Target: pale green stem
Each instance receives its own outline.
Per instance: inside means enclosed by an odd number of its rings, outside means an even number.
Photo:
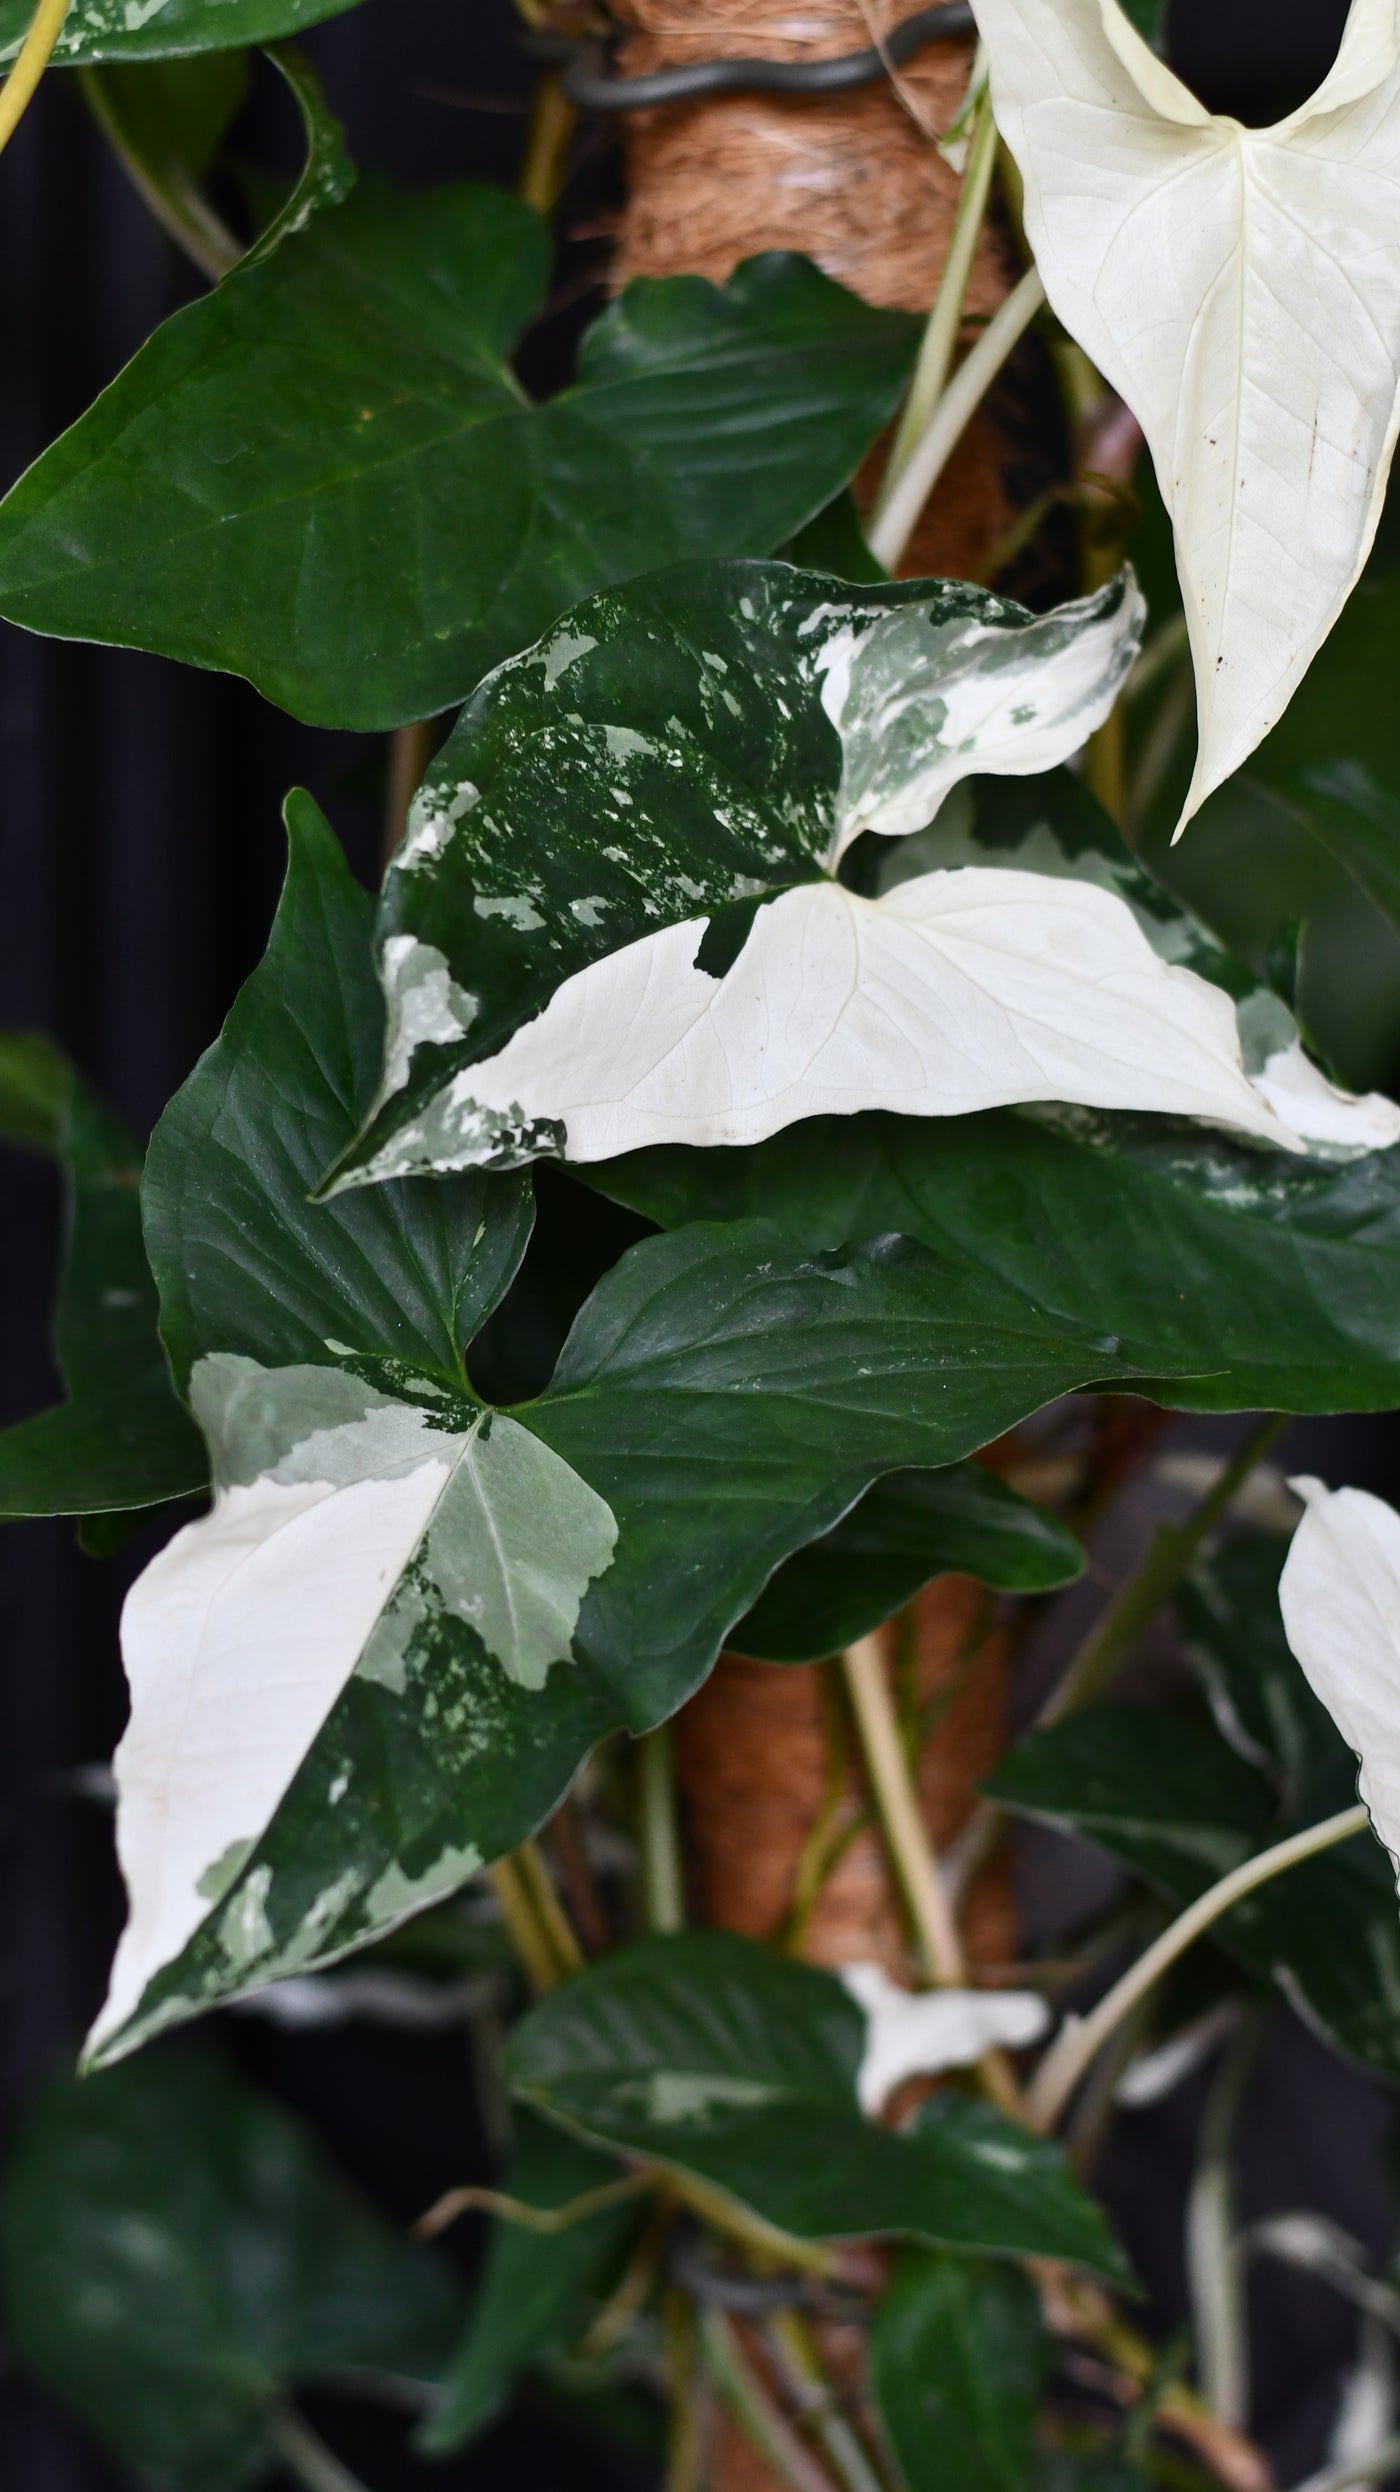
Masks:
[[[1199,1503],[1183,1526],[1161,1525],[1142,1564],[1114,1596],[1075,1655],[1037,1719],[1039,1728],[1056,1722],[1100,1692],[1128,1656],[1164,1601],[1177,1587],[1205,1540],[1228,1512],[1241,1488],[1288,1423],[1285,1415],[1270,1414],[1256,1423],[1224,1468],[1217,1483]]]
[[[893,572],[902,558],[930,494],[979,404],[1046,299],[1038,273],[1033,269],[1026,272],[966,356],[936,406],[869,533],[870,546],[886,569]]]
[[[281,2464],[307,2492],[367,2492],[364,2484],[343,2465],[295,2411],[286,2409],[274,2416],[271,2427],[271,2437]]]
[[[39,0],[29,31],[0,93],[0,151],[8,144],[45,71],[68,14],[71,0]]]
[[[957,1925],[921,1815],[879,1637],[871,1634],[854,1643],[843,1655],[843,1666],[875,1808],[893,1867],[903,1892],[928,1976],[935,1984],[956,1987],[966,1984],[966,1963]]]
[[[787,2379],[792,2395],[823,2448],[845,2492],[886,2492],[886,2488],[871,2464],[853,2428],[841,2412],[824,2371],[810,2328],[796,2311],[775,2312],[765,2331],[769,2345]]]
[[[701,2343],[706,2361],[719,2389],[749,2438],[794,2492],[834,2492],[830,2480],[771,2397],[744,2354],[734,2329],[717,2307],[703,2308],[699,2321]]]
[[[1095,2055],[1134,2005],[1204,1931],[1248,1893],[1299,1863],[1363,1831],[1370,1821],[1365,1806],[1360,1803],[1257,1854],[1220,1880],[1182,1914],[1143,1955],[1086,2018],[1069,2018],[1040,2065],[1024,2100],[1027,2124],[1041,2133],[1050,2132]]]
[[[968,283],[985,218],[998,147],[997,133],[985,87],[973,110],[974,126],[947,255],[908,394],[875,506],[876,528],[884,518],[946,388],[961,326]]]
[[[675,1787],[674,1733],[667,1722],[636,1742],[637,1822],[645,1914],[649,1931],[674,1934],[685,1927],[685,1886]]]
[[[1174,618],[1162,626],[1145,644],[1124,686],[1122,697],[1129,706],[1135,704],[1161,677],[1189,653],[1189,630],[1184,615]]]
[[[1261,2032],[1261,2018],[1256,2010],[1230,2042],[1207,2104],[1186,2215],[1186,2261],[1193,2312],[1199,2386],[1207,2404],[1219,2420],[1241,2433],[1248,2429],[1250,2395],[1244,2261],[1236,2221],[1233,2156],[1240,2111],[1255,2063]]]
[[[165,173],[146,161],[128,137],[100,69],[86,68],[76,74],[85,99],[132,183],[161,227],[213,284],[217,284],[244,257],[245,245],[233,234],[189,177],[179,172]]]

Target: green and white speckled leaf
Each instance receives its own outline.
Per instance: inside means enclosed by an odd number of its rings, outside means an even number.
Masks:
[[[617,1527],[607,1505],[556,1455],[515,1422],[423,1380],[390,1397],[347,1369],[311,1365],[267,1371],[245,1358],[213,1353],[195,1367],[191,1401],[212,1452],[216,1495],[210,1515],[180,1531],[137,1582],[123,1612],[123,1653],[131,1694],[131,1721],[116,1755],[119,1849],[131,1909],[90,2055],[121,2036],[153,1981],[209,1922],[232,1976],[267,1945],[266,1868],[227,1896],[353,1672],[400,1695],[445,1635],[467,1634],[513,1686],[537,1693],[555,1662],[566,1662],[586,1588],[611,1563]],[[365,1906],[371,1924],[399,1916],[372,1889]]]
[[[358,0],[74,0],[52,56],[59,65],[148,60],[269,43],[346,12]],[[13,58],[23,41],[34,15],[33,0],[0,0],[0,62]]]
[[[373,1082],[378,1040],[368,910],[323,822],[304,798],[289,808],[293,863],[267,958],[153,1139],[146,1185],[147,1233],[172,1363],[217,1445],[221,1502],[150,1570],[133,1594],[127,1634],[153,1689],[186,1678],[224,1776],[228,1739],[275,1646],[295,1661],[277,1698],[290,1722],[255,1796],[246,1782],[215,1831],[202,1793],[189,1855],[171,1871],[174,1918],[137,2000],[128,1981],[98,2040],[107,2058],[211,2003],[360,1945],[518,1843],[552,1811],[592,1743],[618,1724],[639,1732],[676,1710],[784,1559],[828,1530],[882,1472],[955,1463],[1059,1392],[1137,1374],[1096,1323],[1044,1316],[985,1272],[888,1237],[848,1254],[814,1255],[783,1229],[753,1220],[648,1240],[625,1255],[582,1310],[545,1396],[489,1423],[466,1384],[461,1355],[508,1285],[526,1234],[523,1178],[513,1175],[403,1181],[310,1203],[306,1172],[347,1143]],[[507,1583],[468,1466],[490,1463],[492,1519],[510,1540]],[[123,1846],[135,1857],[136,1730]],[[250,1561],[235,1580],[226,1564],[243,1525]],[[201,1645],[199,1615],[174,1619],[184,1596],[219,1628]],[[288,1640],[311,1612],[326,1628]],[[171,1788],[200,1787],[185,1765]]]
[[[1069,756],[1108,709],[1137,645],[1143,607],[1130,575],[1042,619],[951,582],[862,589],[772,565],[728,564],[673,570],[588,602],[480,687],[430,775],[386,885],[379,930],[390,1026],[383,1091],[371,1126],[332,1182],[521,1162],[548,1152],[582,1164],[640,1146],[752,1144],[803,1118],[877,1108],[928,1118],[1035,1100],[1201,1116],[1295,1149],[1307,1108],[1277,1115],[1269,1091],[1246,1078],[1232,1004],[1211,976],[1221,958],[1131,863],[1080,840],[1090,871],[1028,836],[1014,862],[937,840],[946,799],[974,773],[1026,778]],[[881,841],[918,848],[908,872],[880,872]],[[1329,1093],[1328,1137],[1361,1112]],[[1400,1136],[1400,1113],[1379,1102],[1388,1140]],[[1204,953],[1206,976],[1171,955]]]
[[[248,676],[266,696],[314,724],[386,728],[443,711],[583,594],[685,554],[768,553],[845,487],[896,403],[917,345],[918,321],[864,304],[795,254],[768,254],[743,264],[722,288],[696,277],[635,281],[587,330],[573,384],[543,406],[526,397],[511,363],[519,337],[545,307],[551,247],[546,223],[510,193],[466,183],[401,196],[370,176],[275,255],[257,250],[212,292],[165,322],[81,419],[40,457],[0,504],[0,610],[32,630],[139,647]]]

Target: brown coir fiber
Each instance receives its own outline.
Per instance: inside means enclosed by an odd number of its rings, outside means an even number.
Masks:
[[[799,250],[872,303],[926,314],[936,293],[958,200],[958,179],[933,142],[956,118],[967,88],[973,45],[959,38],[932,44],[892,80],[831,98],[799,102],[759,95],[718,98],[626,117],[629,195],[621,226],[613,281],[689,271],[723,282],[740,260],[767,249]],[[906,0],[618,0],[617,15],[635,30],[623,48],[622,67],[633,73],[715,57],[818,58],[864,48],[905,12]],[[904,576],[973,576],[1009,525],[1013,504],[1004,479],[1013,454],[1008,428],[992,405],[970,426],[900,567]],[[985,319],[1004,297],[1015,275],[1003,237],[990,226],[979,248],[966,301],[969,315]],[[877,457],[857,483],[857,499],[868,508],[883,463]]]

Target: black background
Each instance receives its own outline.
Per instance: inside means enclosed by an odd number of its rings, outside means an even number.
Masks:
[[[302,729],[241,684],[139,655],[35,641],[0,624],[0,1026],[38,1026],[60,1040],[138,1130],[145,1131],[209,1039],[263,945],[283,866],[279,802],[296,780],[319,795],[366,880],[375,878],[382,835],[384,743]],[[106,1813],[72,1784],[73,1770],[109,1755],[125,1713],[114,1631],[122,1591],[160,1532],[104,1567],[85,1560],[61,1526],[8,1527],[0,1543],[0,2135],[47,2071],[70,2054],[97,2007],[121,1914]],[[86,117],[73,80],[53,74],[0,166],[0,484],[16,476],[198,282],[154,226]],[[519,165],[529,74],[515,47],[512,0],[370,0],[309,39],[356,156],[414,186],[466,173],[510,181]],[[332,2145],[394,2214],[411,2217],[447,2182],[485,2169],[462,2038],[410,2039],[367,2028],[297,2039],[224,2018],[238,2055],[314,2117]],[[1243,2124],[1243,2192],[1250,2211],[1321,2204],[1381,2251],[1389,2239],[1388,2109],[1375,2089],[1338,2068],[1298,2026],[1280,2018]],[[1214,106],[1260,119],[1326,68],[1346,13],[1341,0],[1174,0],[1174,61]],[[328,2407],[317,2418],[376,2492],[403,2485],[574,2492],[647,2480],[536,2413],[511,2420],[464,2458],[434,2469],[406,2458],[399,2424]],[[1272,2270],[1262,2280],[1255,2311],[1262,2420],[1287,2483],[1317,2461],[1354,2330],[1336,2298]],[[0,1302],[0,1421],[53,1398],[46,1329],[57,1235],[57,1186],[47,1169],[0,1152],[4,1271]],[[1122,2122],[1104,2174],[1122,2230],[1169,2328],[1184,2310],[1179,2218],[1201,2094],[1193,2085],[1155,2113]],[[12,2492],[105,2492],[117,2482],[83,2439],[10,2368],[0,2347],[0,2487]],[[587,231],[563,252],[555,313],[527,349],[526,376],[538,387],[559,379],[607,246]],[[1299,1430],[1307,1460],[1394,1494],[1396,1458],[1389,1422],[1345,1434]],[[603,222],[620,178],[610,140],[586,132],[563,220],[572,232]],[[264,161],[294,162],[295,131],[269,72],[237,137]]]

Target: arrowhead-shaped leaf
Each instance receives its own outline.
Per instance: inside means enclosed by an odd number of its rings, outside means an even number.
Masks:
[[[74,0],[52,57],[60,64],[148,60],[267,43],[296,33],[356,6],[356,0]],[[30,0],[0,0],[0,61],[11,59],[23,42],[35,14]]]
[[[1014,2127],[987,2104],[947,2091],[926,2102],[913,2128],[896,2134],[863,2118],[856,2090],[866,2033],[866,2016],[835,1977],[716,1930],[643,1940],[610,1955],[532,2009],[510,2038],[505,2063],[511,2087],[535,2109],[599,2144],[696,2174],[781,2229],[800,2236],[910,2236],[953,2246],[1063,2257],[1125,2280],[1127,2271],[1099,2211],[1072,2180],[1058,2150]]]
[[[205,2053],[182,2049],[79,2084],[67,2079],[44,2094],[13,2146],[0,2199],[0,2257],[8,2334],[21,2358],[139,2481],[167,2492],[241,2492],[272,2470],[271,2413],[293,2383],[357,2371],[426,2385],[440,2375],[460,2313],[460,2295],[447,2270],[360,2202],[301,2125]]]
[[[1355,0],[1337,62],[1310,102],[1266,130],[1211,115],[1150,50],[1113,0],[980,0],[997,121],[1024,177],[1026,228],[1053,308],[1143,425],[1174,529],[1196,675],[1200,750],[1183,820],[1248,757],[1281,714],[1356,582],[1373,538],[1396,434],[1400,360],[1400,270],[1391,247],[1400,93],[1393,0]]]
[[[1400,1877],[1400,1518],[1391,1506],[1364,1491],[1346,1488],[1330,1494],[1317,1479],[1293,1482],[1306,1501],[1306,1511],[1292,1542],[1279,1584],[1280,1609],[1288,1641],[1315,1692],[1360,1762],[1358,1788]]]
[[[1023,778],[1073,751],[1110,704],[1137,638],[1141,610],[1130,577],[1041,619],[951,582],[860,590],[778,566],[724,564],[668,572],[574,608],[550,636],[481,686],[428,778],[385,890],[380,935],[391,1032],[378,1114],[334,1183],[471,1165],[511,1165],[549,1150],[582,1163],[640,1144],[754,1142],[801,1118],[878,1106],[928,1118],[1035,1098],[1202,1115],[1296,1147],[1294,1134],[1242,1072],[1234,1012],[1216,985],[1167,957],[1160,919],[1181,921],[1169,902],[1149,901],[1145,926],[1127,891],[1152,888],[1126,857],[1079,874],[1023,845],[1031,870],[982,854],[914,843],[923,871],[864,860],[875,891],[853,889],[835,870],[863,831],[895,843],[923,828],[974,770]]]
[[[69,1399],[0,1433],[0,1516],[121,1514],[199,1491],[207,1479],[207,1464],[197,1432],[174,1394],[157,1330],[158,1301],[142,1242],[139,1195],[141,1151],[55,1049],[41,1039],[13,1035],[0,1040],[0,1138],[50,1152],[64,1164],[68,1191],[67,1243],[54,1327],[54,1348]]]
[[[162,327],[80,422],[45,454],[0,506],[0,611],[35,630],[137,646],[246,675],[270,698],[315,723],[377,729],[439,712],[584,593],[685,553],[765,552],[778,545],[846,483],[895,403],[916,343],[917,322],[868,307],[796,257],[773,255],[745,264],[722,290],[694,277],[636,283],[602,315],[584,341],[575,384],[543,408],[528,401],[508,362],[519,334],[542,308],[550,255],[544,223],[508,194],[468,184],[401,198],[373,180],[267,260],[261,252]]]

